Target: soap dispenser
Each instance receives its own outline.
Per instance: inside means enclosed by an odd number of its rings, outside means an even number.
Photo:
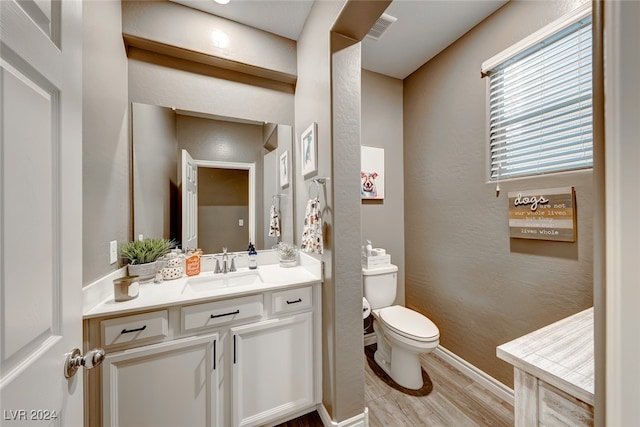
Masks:
[[[257,269],[257,252],[252,242],[249,243],[248,252],[248,265],[249,269]]]

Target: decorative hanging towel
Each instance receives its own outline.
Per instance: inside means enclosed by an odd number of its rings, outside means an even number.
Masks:
[[[312,253],[323,254],[323,233],[321,216],[320,203],[318,197],[310,199],[307,204],[301,246],[301,250],[308,253]]]
[[[268,235],[271,236],[276,236],[276,237],[280,236],[281,232],[280,231],[280,224],[279,213],[275,205],[272,205],[270,209],[270,227]]]

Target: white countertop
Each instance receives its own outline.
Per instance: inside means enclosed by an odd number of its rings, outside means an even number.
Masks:
[[[571,395],[589,404],[594,406],[594,350],[593,307],[583,311],[497,347],[497,356],[524,371],[529,373]]]
[[[84,319],[151,309],[173,305],[225,298],[273,290],[299,285],[316,283],[321,281],[321,262],[309,256],[302,256],[298,266],[283,268],[277,263],[272,264],[260,265],[257,270],[250,270],[258,273],[263,282],[258,285],[250,285],[221,287],[198,291],[191,290],[186,287],[188,279],[213,277],[217,278],[226,277],[230,278],[249,272],[248,268],[238,268],[238,272],[214,275],[211,271],[204,272],[197,276],[184,276],[178,279],[165,281],[158,284],[152,282],[140,285],[139,296],[131,300],[120,302],[114,302],[112,280],[125,272],[116,272],[83,289],[83,315]]]

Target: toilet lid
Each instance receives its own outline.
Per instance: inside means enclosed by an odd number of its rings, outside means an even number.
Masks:
[[[380,310],[378,313],[381,319],[385,324],[396,332],[410,338],[422,341],[431,341],[439,338],[439,331],[435,324],[429,319],[421,314],[405,307],[396,305]]]

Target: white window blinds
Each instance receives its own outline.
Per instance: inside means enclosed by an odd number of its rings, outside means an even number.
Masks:
[[[590,15],[551,35],[486,71],[489,76],[489,129],[490,179],[500,179],[534,175],[592,167],[593,159],[592,138],[592,50],[591,19]]]

